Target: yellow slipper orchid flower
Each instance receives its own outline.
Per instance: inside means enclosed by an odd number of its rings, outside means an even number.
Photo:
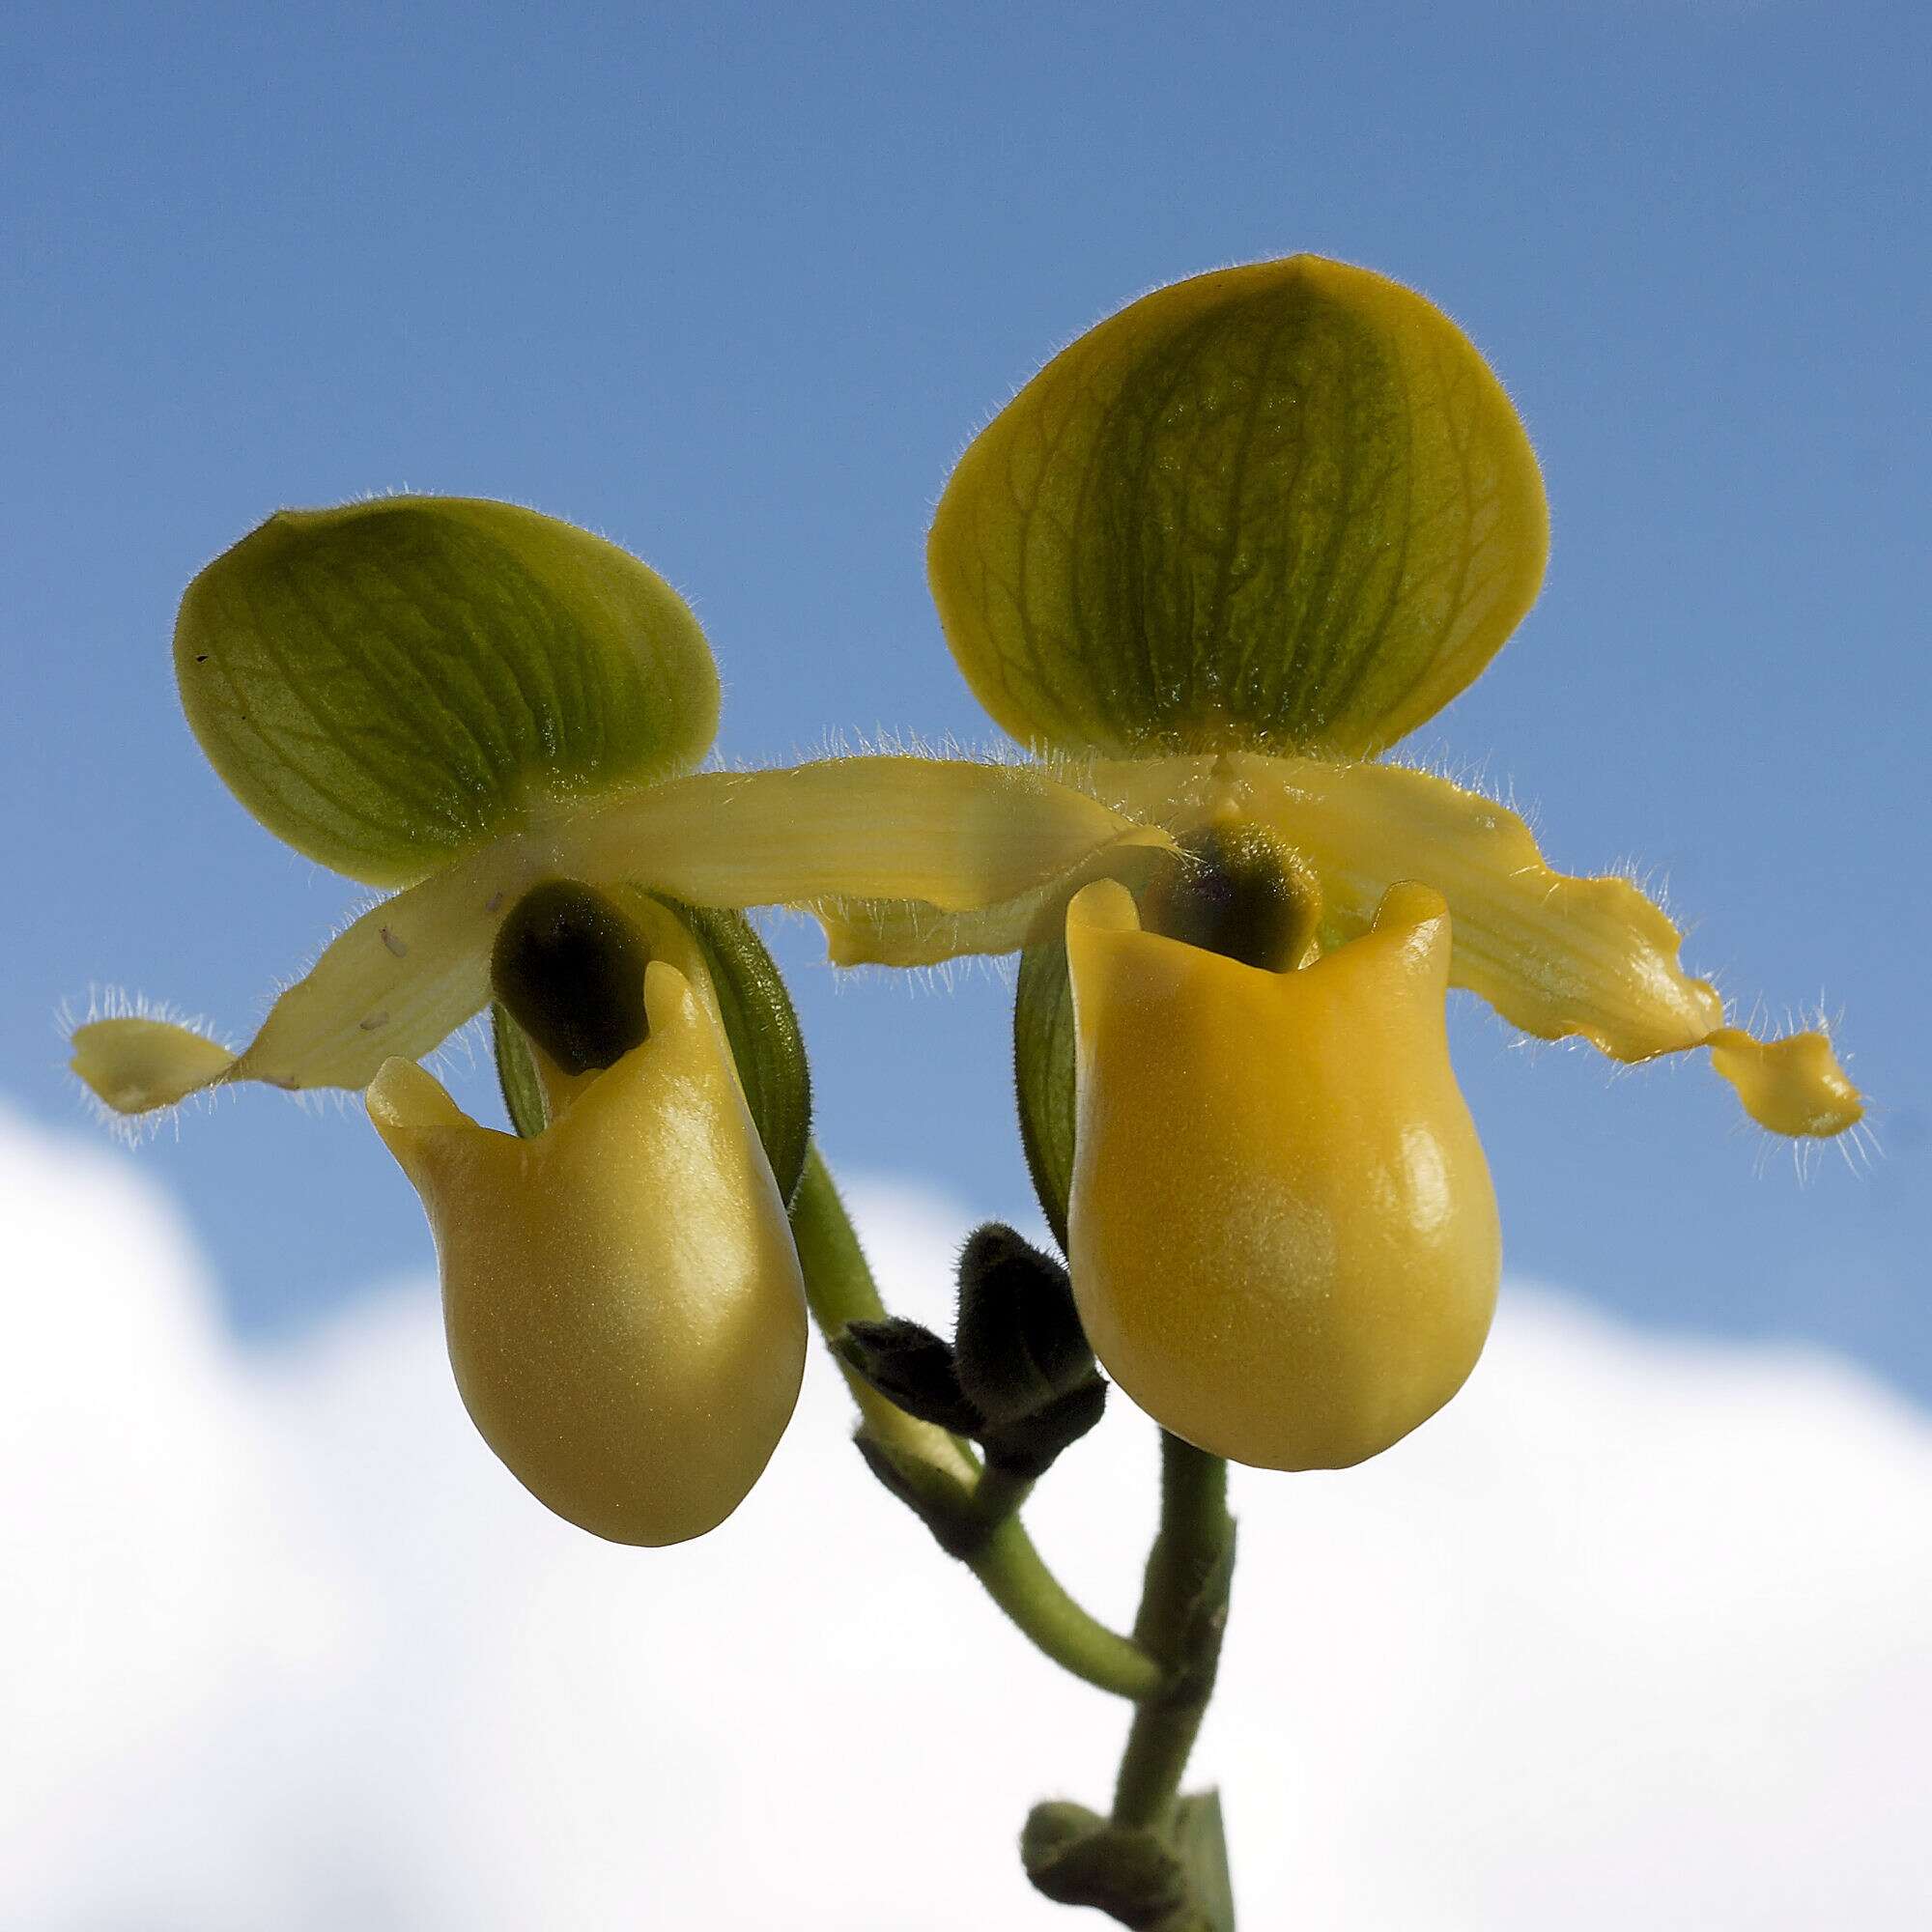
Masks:
[[[1389,1446],[1455,1392],[1480,1352],[1500,1267],[1492,1184],[1448,1065],[1439,1008],[1446,984],[1472,990],[1535,1037],[1579,1037],[1626,1063],[1704,1047],[1755,1122],[1787,1136],[1833,1136],[1859,1122],[1862,1103],[1820,1033],[1762,1042],[1729,1021],[1715,988],[1681,966],[1677,927],[1628,879],[1555,873],[1516,812],[1444,779],[1378,760],[1478,675],[1536,596],[1548,550],[1547,509],[1534,455],[1507,397],[1468,340],[1423,298],[1367,271],[1307,256],[1208,274],[1147,296],[1058,355],[971,445],[943,496],[930,537],[930,578],[950,646],[978,697],[1056,780],[1148,832],[1115,839],[1106,865],[1143,895],[1068,878],[977,909],[870,904],[823,909],[836,958],[906,964],[1025,948],[1017,1020],[1022,1122],[1043,1202],[1068,1250],[1075,1293],[1100,1361],[1170,1431],[1234,1459],[1279,1467],[1341,1466]],[[1243,964],[1140,925],[1173,895],[1175,866],[1157,834],[1217,884],[1206,856],[1261,841],[1279,855],[1274,877],[1308,929],[1292,957]]]
[[[241,1051],[157,1017],[113,1016],[74,1030],[73,1070],[115,1113],[141,1114],[244,1080],[293,1091],[367,1088],[371,1119],[421,1195],[439,1248],[449,1352],[463,1398],[485,1439],[532,1492],[570,1521],[622,1543],[666,1544],[705,1532],[731,1511],[765,1464],[798,1396],[807,1329],[802,1284],[785,1208],[807,1157],[802,1047],[773,1039],[781,989],[746,1015],[748,934],[729,962],[686,921],[632,882],[711,908],[859,891],[976,904],[1036,890],[1140,829],[1032,774],[890,760],[761,774],[691,773],[716,728],[717,679],[703,637],[676,594],[640,563],[585,532],[504,504],[407,497],[272,519],[204,571],[185,598],[175,647],[185,707],[210,759],[244,805],[295,848],[370,884],[402,887],[336,938]],[[626,966],[574,991],[566,1034],[636,1009],[636,1035],[588,1049],[544,1034],[545,990],[519,976],[517,935],[552,895],[599,906],[598,886],[622,895]],[[414,1061],[486,1006],[494,994],[532,1026],[506,1030],[543,1089],[523,1139],[479,1127]],[[786,1064],[796,1099],[753,1121],[713,974],[727,964],[752,1064]],[[781,1181],[760,1138],[773,1112],[785,1117]]]

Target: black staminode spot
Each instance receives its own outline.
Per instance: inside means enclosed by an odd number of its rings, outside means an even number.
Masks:
[[[1149,929],[1264,970],[1282,972],[1297,962],[1316,912],[1271,834],[1257,825],[1239,824],[1226,828],[1209,828],[1180,839],[1181,853],[1170,873],[1151,886],[1143,901],[1143,923]]]
[[[499,928],[492,955],[492,980],[497,996],[537,1046],[565,1073],[576,1074],[610,1066],[649,1036],[642,986],[650,952],[638,933],[607,896],[577,881],[555,879],[525,894]]]

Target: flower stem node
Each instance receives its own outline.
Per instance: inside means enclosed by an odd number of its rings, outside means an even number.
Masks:
[[[1179,1860],[1153,1830],[1116,1826],[1086,1807],[1066,1801],[1051,1801],[1034,1806],[1021,1835],[1021,1859],[1034,1887],[1056,1903],[1098,1909],[1125,1926],[1149,1932],[1175,1924],[1187,1903],[1186,1876]]]
[[[923,1523],[940,1548],[953,1559],[970,1563],[985,1549],[996,1524],[973,1506],[972,1499],[933,1464],[876,1435],[863,1425],[855,1432],[854,1442],[865,1463],[881,1485]]]
[[[653,956],[642,976],[647,1037],[608,1067],[566,1076],[539,1051],[552,1111],[549,1126],[529,1140],[487,1130],[466,1117],[432,1076],[401,1058],[388,1061],[368,1092],[370,1119],[419,1192],[438,1245],[449,1353],[463,1402],[485,1439],[522,1483],[558,1515],[611,1541],[657,1547],[704,1534],[732,1512],[761,1472],[793,1411],[803,1373],[808,1325],[802,1281],[782,1200],[753,1126],[716,1009],[679,966]]]
[[[1078,1107],[1069,1221],[1072,1288],[1086,1333],[1105,1370],[1164,1428],[1201,1448],[1248,1464],[1286,1469],[1350,1466],[1388,1447],[1443,1406],[1470,1373],[1488,1335],[1500,1269],[1499,1221],[1486,1161],[1449,1065],[1443,1016],[1452,935],[1442,896],[1425,887],[1398,883],[1384,894],[1371,931],[1302,971],[1269,972],[1144,929],[1130,895],[1103,881],[1074,898],[1066,924],[1076,1034]]]
[[[1219,1806],[1215,1794],[1204,1793],[1179,1800],[1169,1832],[1120,1825],[1069,1801],[1050,1801],[1034,1806],[1021,1835],[1021,1859],[1034,1887],[1056,1903],[1095,1908],[1136,1932],[1232,1932],[1232,1910],[1196,1869],[1191,1839],[1200,1828],[1219,1835]]]

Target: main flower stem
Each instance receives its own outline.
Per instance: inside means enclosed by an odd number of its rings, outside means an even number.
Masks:
[[[960,1556],[997,1605],[1037,1648],[1069,1673],[1104,1690],[1138,1703],[1156,1694],[1168,1675],[1147,1647],[1100,1623],[1070,1596],[1047,1568],[1015,1513],[1021,1492],[983,1469],[969,1448],[944,1430],[911,1417],[840,1365],[863,1417],[862,1435],[888,1458],[904,1486],[918,1492],[922,1514],[937,1511],[972,1528]],[[882,1320],[886,1311],[828,1167],[814,1145],[790,1213],[811,1314],[829,1342],[853,1321]]]
[[[1226,1462],[1163,1432],[1160,1524],[1150,1553],[1134,1638],[1164,1667],[1160,1688],[1138,1703],[1120,1768],[1112,1816],[1118,1825],[1166,1830],[1186,1764],[1213,1689],[1227,1615],[1235,1556],[1235,1523],[1226,1507]]]

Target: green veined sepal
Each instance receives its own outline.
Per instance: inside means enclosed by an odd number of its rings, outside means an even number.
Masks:
[[[702,758],[716,731],[720,690],[709,649],[691,611],[658,575],[618,548],[573,526],[507,503],[409,495],[331,509],[279,511],[204,569],[185,593],[174,640],[183,707],[206,754],[239,800],[276,836],[315,860],[373,886],[409,884],[560,802],[611,793],[687,771]]]
[[[1548,550],[1547,509],[1534,454],[1507,396],[1468,339],[1423,297],[1361,269],[1304,255],[1205,274],[1153,292],[1088,332],[1051,361],[971,444],[945,492],[930,535],[928,572],[949,642],[977,697],[1008,731],[1035,747],[1122,754],[1264,748],[1363,756],[1391,744],[1438,710],[1481,671],[1535,598]]]

